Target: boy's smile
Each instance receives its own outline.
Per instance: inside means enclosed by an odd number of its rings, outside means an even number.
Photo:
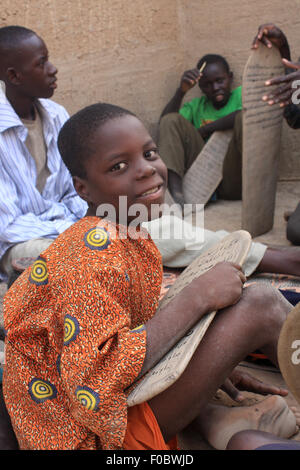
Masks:
[[[127,211],[133,204],[142,204],[147,210],[147,215],[150,220],[151,204],[163,204],[167,180],[167,169],[160,157],[155,143],[139,119],[131,115],[125,115],[120,117],[109,120],[96,130],[95,134],[89,143],[95,150],[85,164],[87,178],[74,177],[74,184],[77,191],[94,209],[94,214],[100,204],[112,204],[116,209],[118,221],[120,219],[119,208],[119,196],[127,196]],[[127,214],[128,222],[131,219]]]
[[[228,73],[222,63],[215,62],[207,65],[204,70],[202,78],[199,81],[199,86],[201,90],[213,104],[216,109],[219,109],[226,105],[230,96],[231,91],[232,79],[232,72]]]

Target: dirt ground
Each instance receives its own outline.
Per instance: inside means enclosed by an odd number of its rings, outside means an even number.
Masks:
[[[288,248],[290,245],[286,238],[285,233],[286,223],[283,217],[284,212],[295,208],[300,198],[300,182],[297,181],[293,182],[279,182],[278,187],[275,214],[274,226],[271,231],[254,239],[264,243],[275,246],[284,246]],[[224,229],[230,231],[241,229],[241,201],[219,201],[209,205],[205,212],[205,228],[213,230]],[[263,365],[245,361],[240,364],[240,367],[264,382],[287,388],[280,372],[270,365]],[[183,450],[211,450],[210,446],[202,440],[190,429],[186,429],[180,436],[180,445]],[[219,391],[214,399],[221,404],[229,406],[237,406],[223,392]],[[249,405],[262,400],[264,397],[250,393],[246,393],[246,398],[242,405]],[[3,297],[7,289],[6,284],[0,283],[0,323],[3,324],[3,314],[2,307]],[[300,412],[300,404],[298,404],[290,392],[286,399],[288,405],[298,407]],[[300,442],[300,431],[292,438]],[[0,351],[3,350],[3,343],[0,342]]]

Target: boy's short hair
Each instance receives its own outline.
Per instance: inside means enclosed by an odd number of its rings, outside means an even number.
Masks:
[[[224,67],[225,71],[228,73],[230,72],[230,68],[228,63],[226,59],[222,56],[217,54],[207,54],[200,59],[197,64],[197,67],[199,70],[205,61],[208,66],[208,64],[217,63],[221,63]]]
[[[33,35],[36,35],[36,33],[30,29],[22,26],[5,26],[0,29],[0,50],[9,50],[18,46],[21,41]]]
[[[96,131],[104,124],[110,120],[118,118],[127,115],[135,116],[133,113],[121,107],[106,103],[97,103],[86,107],[76,113],[70,118],[65,123],[61,129],[58,138],[58,147],[62,158],[65,164],[72,176],[77,176],[82,178],[86,177],[85,165],[90,156],[94,153],[93,138]]]

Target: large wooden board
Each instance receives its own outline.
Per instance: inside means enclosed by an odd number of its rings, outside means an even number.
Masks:
[[[220,183],[222,179],[224,158],[228,149],[228,145],[233,133],[232,129],[227,131],[217,131],[213,133],[194,162],[189,169],[183,179],[183,191],[185,204],[206,204],[209,200]]]
[[[145,376],[131,391],[127,399],[128,406],[132,406],[150,399],[163,391],[176,381],[185,369],[216,313],[212,312],[203,317],[177,344],[152,370],[148,372]],[[237,231],[230,234],[192,262],[183,272],[167,293],[161,302],[159,308],[163,307],[169,302],[185,287],[190,284],[192,280],[204,273],[215,265],[221,261],[230,261],[242,265],[244,262],[251,245],[251,237],[249,233],[245,231]]]
[[[262,97],[267,91],[271,91],[272,87],[265,87],[265,81],[273,77],[284,73],[281,57],[276,47],[270,49],[261,44],[258,49],[252,51],[244,69],[242,94],[243,104],[243,164],[242,177],[243,181],[242,200],[242,228],[250,232],[253,237],[260,235],[272,229],[273,225],[279,160],[283,112],[279,105],[271,106],[262,101]]]

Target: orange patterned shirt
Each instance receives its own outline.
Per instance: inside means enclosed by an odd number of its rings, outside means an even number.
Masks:
[[[148,238],[124,238],[125,228],[117,226],[117,238],[112,236],[115,226],[96,217],[86,217],[61,234],[48,249],[43,252],[32,266],[21,275],[6,294],[4,305],[4,320],[6,332],[6,364],[3,383],[5,399],[21,449],[121,449],[127,427],[127,414],[126,389],[137,377],[142,367],[146,350],[146,332],[142,325],[152,317],[157,309],[162,279],[161,257],[154,243]]]

